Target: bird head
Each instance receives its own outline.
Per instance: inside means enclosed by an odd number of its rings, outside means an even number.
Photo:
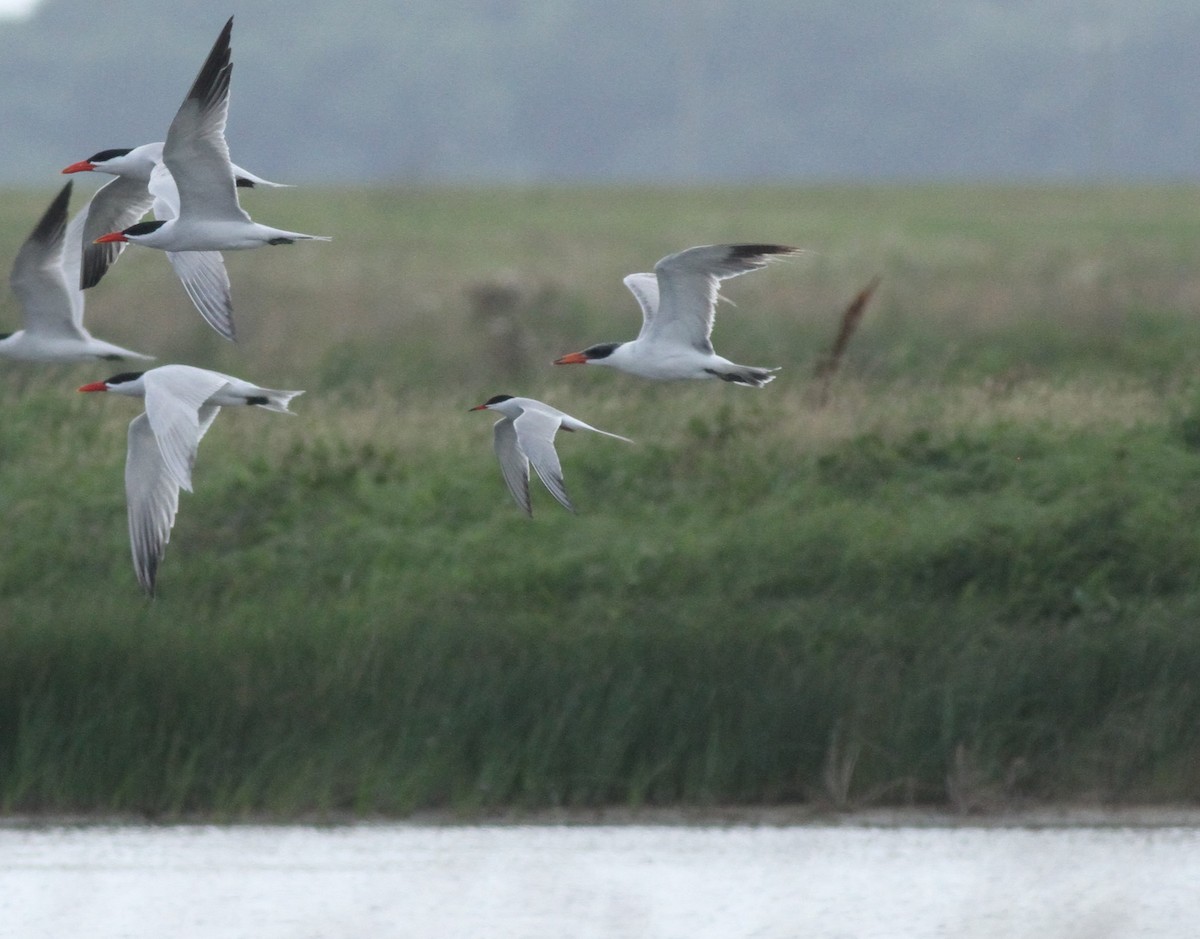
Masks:
[[[99,244],[103,243],[136,241],[141,237],[152,233],[165,224],[166,219],[140,222],[121,231],[111,232],[94,239],[94,243]]]
[[[122,172],[121,161],[131,152],[132,148],[105,149],[84,160],[72,164],[60,171],[64,174],[93,171],[104,172],[115,174]]]
[[[469,409],[471,411],[493,409],[500,410],[496,406],[502,404],[507,401],[513,400],[514,396],[503,394],[491,397],[483,403]]]
[[[117,374],[106,380],[93,382],[79,387],[78,392],[91,392],[124,391],[131,392],[135,386],[141,388],[140,380],[145,372],[126,372]]]
[[[570,364],[587,364],[595,362],[601,362],[612,354],[622,343],[611,342],[592,345],[581,351],[572,353],[562,356],[554,361],[555,365]]]

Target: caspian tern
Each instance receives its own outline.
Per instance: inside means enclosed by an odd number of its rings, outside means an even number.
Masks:
[[[799,254],[801,249],[781,245],[761,244],[700,245],[665,257],[657,262],[653,273],[637,273],[626,276],[623,281],[641,305],[644,325],[634,341],[601,343],[556,359],[555,364],[599,364],[646,378],[661,380],[718,379],[758,388],[773,380],[775,368],[751,367],[736,364],[715,354],[710,339],[720,281],[763,268],[773,258]]]
[[[248,249],[308,240],[330,241],[327,236],[316,236],[269,227],[252,221],[238,203],[234,174],[224,133],[228,111],[231,68],[230,54],[231,16],[169,127],[163,148],[162,161],[151,174],[148,188],[153,198],[154,221],[141,222],[96,238],[94,244],[133,243],[166,251],[182,283],[200,312],[225,338],[234,339],[229,282],[219,251]]]
[[[153,200],[148,187],[152,171],[162,162],[164,142],[156,142],[135,147],[103,150],[84,160],[74,163],[63,169],[61,173],[98,172],[117,177],[94,192],[90,203],[88,222],[83,231],[84,247],[80,286],[86,290],[98,283],[126,246],[124,242],[94,243],[96,238],[115,230],[121,230],[137,222],[150,210]],[[237,188],[261,187],[282,188],[287,185],[267,180],[231,163]]]
[[[304,392],[262,388],[231,376],[196,367],[175,364],[162,366],[145,372],[124,373],[79,387],[80,392],[112,392],[145,399],[145,411],[129,424],[125,479],[133,564],[140,585],[148,595],[154,596],[156,576],[177,513],[180,488],[192,492],[191,474],[199,444],[222,406],[254,406],[289,415],[288,401]]]
[[[78,285],[81,247],[80,233],[86,222],[87,208],[77,214],[68,226],[67,217],[72,184],[68,182],[54,199],[16,256],[10,278],[11,288],[23,310],[24,329],[11,334],[0,334],[0,357],[41,362],[78,362],[102,359],[153,358],[94,338],[83,325],[84,296]]]
[[[556,432],[561,428],[566,431],[587,430],[632,443],[629,438],[598,429],[538,400],[507,395],[497,395],[469,410],[492,410],[504,415],[494,426],[494,448],[506,483],[517,504],[532,517],[529,483],[531,465],[550,493],[567,509],[574,512],[574,507],[566,494],[560,462],[553,443]]]

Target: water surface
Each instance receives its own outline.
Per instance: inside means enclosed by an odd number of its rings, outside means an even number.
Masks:
[[[1192,827],[1120,828],[1018,828],[795,826],[431,826],[400,824],[321,828],[284,826],[0,828],[0,935],[32,939],[151,937],[155,939],[382,939],[422,937],[441,939],[667,939],[813,939],[1031,937],[1038,939],[1112,939],[1200,936],[1200,830]]]

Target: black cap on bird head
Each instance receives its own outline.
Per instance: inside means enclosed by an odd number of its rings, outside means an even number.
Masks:
[[[506,394],[502,394],[493,396],[483,403],[467,410],[472,411],[486,409],[493,405],[501,403],[505,401],[511,400],[514,396]]]
[[[148,234],[157,230],[165,224],[166,220],[148,220],[133,225],[123,230],[122,234],[136,236]]]
[[[103,150],[95,153],[85,161],[95,164],[107,162],[109,160],[127,155],[131,152],[132,148],[114,148]]]
[[[106,380],[105,384],[112,385],[116,385],[121,384],[139,379],[144,373],[142,370],[137,372],[123,372],[111,377]]]

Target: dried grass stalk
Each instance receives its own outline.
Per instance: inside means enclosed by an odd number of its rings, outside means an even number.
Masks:
[[[851,301],[844,310],[839,330],[829,353],[818,362],[814,375],[821,383],[818,400],[818,406],[823,407],[828,403],[832,379],[839,367],[845,351],[860,322],[864,309],[881,281],[881,275],[876,275]]]

